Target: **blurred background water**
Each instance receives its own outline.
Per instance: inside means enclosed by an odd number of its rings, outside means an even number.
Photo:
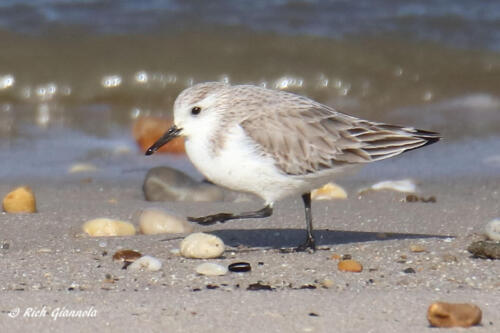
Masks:
[[[169,116],[175,98],[181,90],[197,82],[218,80],[234,83],[250,83],[304,94],[347,113],[369,119],[417,126],[441,132],[449,142],[459,142],[468,138],[490,140],[497,145],[500,125],[500,1],[438,0],[419,1],[373,0],[268,0],[240,1],[164,0],[2,0],[0,5],[0,157],[4,162],[0,176],[34,168],[40,161],[53,161],[92,155],[95,150],[119,144],[130,145],[130,125],[139,116]],[[25,165],[26,157],[20,151],[28,151],[38,157]]]

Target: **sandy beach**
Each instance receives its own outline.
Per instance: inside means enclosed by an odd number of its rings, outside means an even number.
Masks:
[[[354,332],[417,332],[432,331],[426,319],[426,308],[435,301],[477,304],[483,311],[482,325],[470,331],[493,332],[498,331],[499,285],[500,267],[497,261],[472,258],[466,249],[471,242],[481,239],[485,223],[497,216],[500,209],[499,178],[488,174],[488,167],[477,169],[483,177],[466,168],[468,174],[445,176],[429,172],[429,163],[435,163],[440,169],[456,162],[446,152],[454,151],[454,144],[444,143],[385,162],[377,163],[339,181],[348,192],[348,200],[313,201],[313,215],[319,249],[314,253],[285,253],[281,250],[298,245],[304,238],[304,217],[300,198],[291,198],[277,204],[273,217],[264,219],[235,221],[208,227],[196,226],[196,230],[212,233],[222,238],[228,247],[222,258],[207,260],[181,258],[175,251],[184,235],[142,235],[102,238],[85,236],[80,229],[84,221],[98,217],[108,217],[131,221],[139,210],[149,207],[162,207],[182,216],[206,214],[223,211],[241,211],[260,207],[259,201],[204,203],[177,202],[155,203],[145,201],[141,189],[144,163],[167,164],[169,159],[161,156],[146,161],[139,153],[130,154],[125,169],[135,162],[141,166],[134,174],[110,179],[102,176],[104,171],[80,175],[67,175],[58,180],[30,179],[29,183],[37,197],[38,214],[2,214],[1,284],[0,327],[14,331],[35,329],[46,332],[55,330],[104,331],[145,328],[150,331],[171,331],[320,332],[331,331]],[[404,178],[410,176],[417,182],[420,196],[437,198],[435,203],[405,202],[406,193],[390,191],[370,191],[359,195],[359,190],[379,180]],[[119,249],[130,249],[156,257],[164,263],[159,272],[131,272],[110,257]],[[250,263],[253,271],[246,273],[229,273],[225,276],[209,277],[196,274],[195,267],[203,261],[215,262],[225,266],[242,261]],[[342,272],[337,269],[338,255],[349,255],[364,266],[362,273]],[[63,308],[74,310],[95,310],[94,316],[83,318],[53,318]],[[22,180],[0,185],[1,196]],[[255,282],[271,290],[247,290]],[[109,165],[121,157],[110,155],[103,160]],[[38,309],[47,312],[42,318],[29,315]],[[413,252],[409,249],[415,245],[422,247],[424,252]],[[471,158],[489,153],[486,149]],[[472,157],[454,156],[462,161]],[[11,319],[17,308],[20,314]]]

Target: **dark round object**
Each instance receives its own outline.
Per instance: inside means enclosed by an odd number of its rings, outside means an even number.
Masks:
[[[235,262],[237,263],[233,263],[228,266],[229,271],[234,272],[247,272],[251,271],[251,266],[249,263],[245,262]]]

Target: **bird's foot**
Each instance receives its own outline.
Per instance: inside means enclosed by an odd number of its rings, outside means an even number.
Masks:
[[[201,225],[211,225],[217,223],[222,223],[226,222],[226,221],[234,218],[234,215],[230,213],[221,213],[217,214],[199,217],[187,217],[188,221],[195,222]]]
[[[313,237],[307,237],[306,241],[302,244],[298,246],[295,250],[295,252],[304,252],[306,251],[310,253],[314,253],[316,249],[315,241]]]

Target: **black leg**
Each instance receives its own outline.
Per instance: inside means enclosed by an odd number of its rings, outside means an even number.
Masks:
[[[311,205],[311,196],[310,192],[309,192],[302,195],[303,203],[304,201],[305,213],[306,221],[307,235],[305,242],[295,249],[298,252],[306,251],[309,248],[313,253],[316,248],[314,238],[312,234],[313,228],[312,224]]]
[[[189,217],[187,218],[189,221],[196,222],[203,225],[209,225],[214,224],[218,222],[223,223],[229,220],[239,219],[254,218],[261,218],[268,217],[272,215],[273,209],[271,205],[268,205],[263,208],[257,211],[249,212],[244,212],[239,214],[227,213],[221,213],[207,216],[199,217]]]

